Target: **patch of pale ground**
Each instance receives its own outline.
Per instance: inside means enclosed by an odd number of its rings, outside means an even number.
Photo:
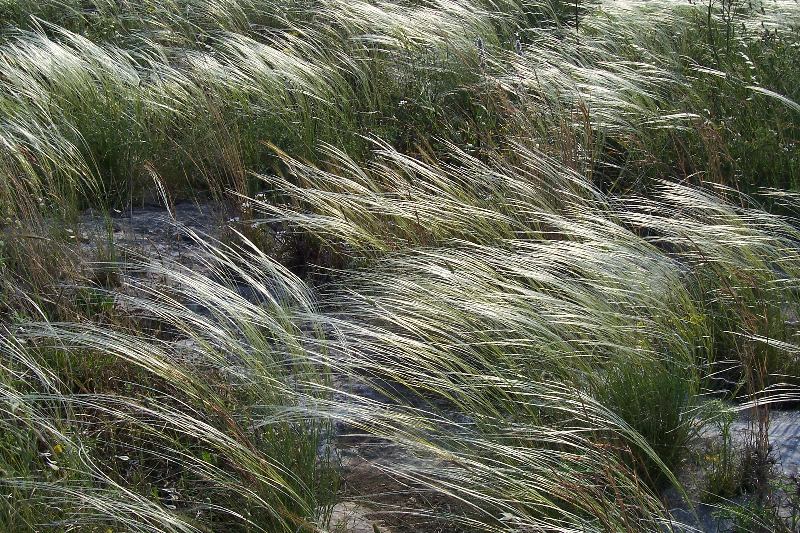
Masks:
[[[694,462],[687,462],[677,474],[689,493],[690,498],[696,501],[694,511],[672,487],[665,492],[665,500],[670,507],[676,520],[689,526],[686,531],[699,531],[705,533],[724,533],[735,530],[733,521],[721,510],[731,504],[747,506],[749,495],[738,495],[727,501],[714,501],[703,503],[704,498],[702,494],[707,484],[703,462],[703,458],[709,448],[719,445],[721,438],[719,428],[710,425],[703,428],[696,439],[690,445],[691,450],[700,461]],[[785,503],[787,497],[786,490],[800,490],[797,477],[800,472],[800,410],[770,410],[768,434],[770,448],[769,463],[773,483],[782,483],[786,488],[777,489],[773,495],[778,503],[778,512],[785,517],[793,511]],[[753,432],[753,428],[750,422],[750,411],[742,411],[737,419],[732,422],[730,427],[731,441],[736,450],[743,452]]]

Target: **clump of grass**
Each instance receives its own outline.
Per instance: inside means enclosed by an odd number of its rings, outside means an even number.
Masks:
[[[73,527],[106,527],[145,531],[200,531],[212,526],[264,531],[308,529],[324,514],[336,482],[326,457],[317,451],[327,435],[327,420],[298,415],[300,398],[322,395],[325,371],[293,356],[303,335],[289,320],[288,308],[307,305],[307,295],[291,293],[299,287],[287,273],[284,284],[279,276],[259,286],[265,299],[272,298],[271,310],[247,303],[230,290],[200,296],[206,305],[214,305],[207,297],[225,300],[228,312],[236,299],[241,307],[225,324],[179,304],[168,293],[159,291],[146,300],[126,298],[126,312],[166,323],[182,334],[171,342],[160,341],[143,334],[89,324],[24,323],[8,335],[3,348],[8,357],[2,368],[5,435],[12,441],[2,449],[7,466],[2,485],[25,504],[19,513],[7,507],[3,512],[4,525],[14,530],[34,529],[41,521]],[[177,290],[193,276],[177,269],[158,273],[171,276]],[[11,458],[5,453],[28,449],[28,455]],[[205,279],[207,289],[227,290]],[[216,305],[215,318],[226,312]],[[281,293],[271,298],[268,286]]]
[[[325,433],[315,430],[315,421],[336,421],[391,442],[412,455],[438,465],[433,471],[416,463],[390,465],[390,471],[415,491],[440,493],[463,503],[464,509],[442,519],[481,529],[542,524],[562,514],[574,525],[597,522],[617,529],[664,519],[653,495],[614,454],[606,454],[601,435],[616,435],[659,459],[624,421],[572,386],[554,380],[536,382],[514,378],[497,352],[494,373],[480,372],[466,352],[460,364],[449,346],[421,342],[409,333],[395,334],[368,326],[371,321],[319,314],[297,290],[302,287],[279,267],[255,255],[230,251],[218,254],[215,263],[244,279],[264,297],[261,307],[249,304],[216,282],[175,270],[159,270],[179,284],[174,290],[204,305],[211,317],[189,311],[163,289],[152,290],[148,298],[135,300],[139,307],[197,343],[184,355],[167,344],[97,327],[24,324],[24,336],[38,348],[17,348],[23,369],[47,376],[64,363],[49,368],[40,350],[51,349],[58,358],[103,357],[113,367],[122,364],[138,369],[124,394],[103,392],[105,380],[93,381],[101,387],[69,393],[57,379],[50,396],[25,396],[26,407],[62,405],[64,422],[74,443],[33,426],[49,440],[57,438],[64,448],[85,454],[69,478],[46,483],[36,475],[5,482],[39,502],[70,496],[83,510],[63,508],[64,519],[73,523],[125,524],[143,532],[154,527],[191,530],[185,512],[198,510],[200,523],[241,523],[269,531],[309,526],[322,509],[308,506],[314,486],[330,495],[331,486],[309,485],[323,472],[317,448]],[[327,399],[326,368],[384,393],[385,401],[350,394],[343,400]],[[307,337],[278,310],[291,304],[301,323],[316,323],[338,334],[330,339]],[[109,471],[104,461],[124,455],[123,461],[155,468],[155,480],[133,467],[120,481],[116,467]],[[165,481],[178,497],[156,497],[144,490]],[[224,488],[229,509],[199,499],[215,493]],[[614,499],[627,502],[623,512],[599,512]],[[302,464],[294,462],[301,450],[313,475],[304,482]],[[615,488],[615,496],[598,491],[598,478]],[[454,409],[468,412],[473,422],[454,421]],[[396,349],[378,358],[376,353],[390,338]],[[78,429],[89,413],[94,421],[87,436]],[[89,486],[74,484],[89,466]],[[433,400],[443,394],[452,406],[437,407]],[[82,386],[78,373],[68,372],[73,386]],[[107,508],[110,498],[120,499],[125,505]],[[427,510],[409,508],[395,510],[419,515]],[[97,380],[103,372],[98,368],[89,373]],[[152,379],[144,398],[137,394]],[[405,320],[400,310],[392,313],[396,320]],[[235,266],[245,257],[250,261],[246,267]],[[496,417],[507,409],[511,420]],[[188,355],[198,359],[190,364],[182,362]],[[408,392],[393,394],[401,384]],[[597,465],[585,472],[585,464]]]

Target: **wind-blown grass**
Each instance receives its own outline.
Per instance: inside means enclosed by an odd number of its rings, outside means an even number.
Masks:
[[[38,350],[99,354],[132,366],[155,380],[143,405],[134,388],[121,397],[96,390],[75,394],[55,381],[55,392],[27,393],[25,405],[62,405],[73,432],[87,409],[109,421],[109,430],[125,421],[133,437],[99,437],[94,453],[134,449],[143,464],[157,457],[206,490],[180,492],[182,500],[150,500],[152,517],[136,503],[146,496],[147,478],[128,490],[133,517],[102,502],[121,497],[111,474],[93,474],[86,457],[76,470],[85,480],[77,489],[71,480],[9,482],[18,491],[61,494],[91,490],[79,510],[65,509],[63,520],[134,524],[143,531],[164,512],[176,529],[195,527],[185,514],[198,512],[200,523],[286,529],[315,527],[324,519],[326,463],[334,426],[393,445],[400,451],[394,462],[381,466],[403,492],[450,500],[449,511],[412,504],[382,504],[409,520],[441,522],[481,531],[556,530],[655,530],[672,520],[653,492],[661,479],[676,483],[671,470],[698,421],[701,393],[711,389],[717,346],[727,336],[743,339],[732,354],[743,373],[759,373],[763,361],[780,353],[778,345],[758,343],[760,338],[780,338],[753,319],[752,307],[785,310],[781,285],[796,277],[796,233],[782,218],[735,207],[706,192],[666,184],[654,200],[609,199],[587,186],[576,195],[571,171],[547,174],[548,159],[530,152],[518,169],[537,168],[563,203],[544,206],[536,195],[518,195],[508,232],[468,241],[461,227],[439,227],[440,219],[457,221],[479,201],[489,217],[467,217],[478,228],[506,219],[492,207],[506,208],[505,202],[471,195],[487,172],[461,173],[458,200],[446,201],[451,168],[386,154],[388,164],[376,173],[388,192],[411,169],[420,192],[412,200],[371,192],[369,175],[351,166],[345,170],[361,175],[362,187],[340,186],[350,194],[296,194],[315,221],[314,208],[340,211],[321,218],[326,224],[308,224],[294,213],[283,219],[340,246],[372,256],[367,268],[332,274],[334,282],[315,296],[297,277],[253,248],[206,247],[217,282],[177,266],[148,268],[164,280],[159,287],[133,282],[143,296],[121,300],[186,348],[108,327],[26,323],[20,335],[38,348],[15,346],[13,373],[48,376]],[[429,212],[436,201],[438,217],[420,217],[414,233],[394,221],[416,211]],[[80,451],[80,444],[35,426],[47,442]],[[751,290],[730,286],[733,277],[761,276]],[[227,287],[238,284],[254,288],[255,304]],[[208,504],[201,496],[226,490],[226,505]],[[509,192],[528,175],[505,170]],[[361,212],[357,231],[343,223]],[[429,242],[412,241],[419,230],[431,236]],[[740,290],[747,290],[748,307],[740,305]],[[379,206],[380,220],[370,215],[369,205]],[[345,210],[355,202],[363,202],[364,209]],[[45,377],[22,383],[45,385]],[[368,499],[381,505],[381,493]]]
[[[259,0],[96,2],[10,0],[0,6],[0,214],[3,218],[0,260],[3,301],[0,370],[0,529],[12,531],[335,531],[331,510],[339,500],[359,501],[400,531],[684,531],[659,497],[664,486],[674,485],[689,441],[708,415],[707,400],[715,397],[764,414],[763,405],[796,399],[799,242],[796,195],[779,188],[797,185],[797,37],[791,33],[800,13],[793,2],[705,5],[668,2],[339,1],[277,3]],[[109,266],[119,273],[91,287],[73,248],[59,236],[84,207],[119,208],[153,200],[164,204],[207,193],[242,216],[226,243],[190,234],[203,258],[191,268],[146,257]],[[365,455],[366,476],[347,461]],[[66,305],[63,294],[91,295]]]
[[[4,430],[9,446],[3,453],[26,448],[28,455],[4,456],[3,490],[10,490],[22,507],[6,509],[1,517],[7,530],[34,528],[44,518],[53,527],[102,527],[141,531],[202,531],[212,527],[233,527],[262,531],[294,531],[305,528],[325,512],[335,481],[328,458],[317,454],[328,421],[298,414],[298,401],[310,402],[323,387],[327,375],[308,358],[297,357],[303,333],[289,321],[288,307],[309,305],[296,282],[276,269],[276,278],[259,269],[253,274],[270,282],[258,284],[267,303],[270,289],[280,289],[284,301],[273,300],[269,308],[250,304],[226,287],[178,270],[153,270],[152,274],[167,275],[176,288],[191,281],[192,292],[215,313],[192,311],[164,291],[145,299],[124,298],[126,312],[146,316],[179,331],[182,342],[167,342],[130,332],[91,325],[45,323],[24,325],[4,343]]]

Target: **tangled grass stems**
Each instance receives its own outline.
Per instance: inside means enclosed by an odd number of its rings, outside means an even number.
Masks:
[[[605,200],[597,191],[546,211],[535,196],[518,196],[527,238],[497,238],[474,244],[444,230],[439,240],[376,255],[370,268],[352,271],[317,297],[295,276],[246,242],[243,247],[204,244],[214,280],[174,265],[145,268],[162,283],[131,282],[139,297],[120,297],[125,309],[137,309],[190,344],[190,359],[172,344],[95,326],[24,325],[36,345],[101,352],[159,378],[187,399],[175,408],[113,399],[97,393],[85,399],[56,395],[72,408],[88,408],[142,428],[145,443],[162,424],[185,437],[201,438],[203,447],[229,460],[240,477],[222,484],[229,489],[254,477],[265,493],[234,489],[286,527],[293,521],[270,500],[283,494],[301,507],[292,516],[316,520],[308,484],[286,469],[284,455],[266,455],[252,444],[259,427],[286,427],[293,437],[262,442],[266,447],[305,441],[307,479],[317,478],[319,444],[337,436],[327,430],[334,422],[398,446],[406,456],[424,460],[380,465],[393,477],[405,480],[400,490],[430,492],[458,503],[458,510],[438,518],[483,530],[599,529],[629,530],[654,529],[671,520],[649,487],[661,475],[675,483],[669,465],[696,423],[697,403],[712,356],[707,341],[721,342],[707,307],[717,305],[742,324],[734,333],[760,335],[737,299],[716,299],[714,291],[730,289],[720,278],[760,276],[762,290],[747,297],[772,306],[768,281],[794,275],[796,232],[779,217],[739,208],[707,193],[666,183],[658,200]],[[453,168],[400,159],[413,170],[420,195],[381,215],[407,217],[402,209],[424,209],[447,188]],[[182,471],[221,483],[222,473],[177,447],[157,453],[180,465]],[[479,196],[461,194],[456,204],[438,203],[438,216],[454,221],[477,201],[488,211],[494,205]],[[257,403],[229,406],[204,376],[210,371]],[[383,229],[388,225],[367,218],[357,236],[370,231],[374,241],[395,239]],[[375,198],[368,173],[356,172],[365,182],[344,200]],[[459,191],[476,190],[485,172],[459,175]],[[553,189],[573,187],[571,172],[548,175]],[[431,519],[437,511],[403,505],[395,511]],[[232,289],[237,283],[251,286],[259,296],[254,304]],[[210,409],[223,428],[201,422],[197,415]],[[711,264],[711,287],[694,285]],[[317,438],[293,434],[295,424],[309,429]],[[430,233],[438,219],[422,218],[419,223]],[[348,244],[361,242],[350,233],[339,233]],[[548,168],[546,159],[519,167]],[[343,196],[325,196],[324,210]],[[381,183],[390,184],[388,167],[382,167]],[[27,357],[25,365],[35,368],[42,363]],[[542,223],[559,231],[536,231]],[[312,209],[316,196],[303,196]],[[243,421],[259,421],[254,429]]]
[[[560,432],[552,425],[507,426],[501,419],[489,419],[473,429],[471,423],[454,425],[441,413],[408,405],[409,396],[390,396],[382,402],[355,396],[341,406],[319,393],[331,388],[314,380],[322,363],[336,365],[338,374],[361,380],[375,354],[367,349],[345,351],[345,367],[326,353],[344,348],[311,339],[310,356],[292,352],[291,360],[264,364],[264,354],[280,355],[282,350],[273,341],[260,346],[245,344],[241,334],[255,340],[258,323],[236,306],[236,297],[220,298],[214,309],[247,327],[220,333],[221,322],[198,316],[184,306],[171,314],[160,309],[177,305],[168,294],[152,294],[147,310],[198,342],[195,354],[205,359],[193,365],[201,369],[208,364],[226,371],[240,387],[256,393],[258,428],[309,423],[316,419],[337,420],[408,449],[412,453],[455,464],[440,471],[398,468],[395,474],[416,485],[454,497],[479,514],[462,518],[469,523],[503,531],[498,512],[523,514],[519,520],[537,523],[553,511],[578,506],[565,520],[575,522],[587,520],[580,516],[603,504],[592,479],[579,474],[578,465],[603,458],[604,472],[616,484],[620,498],[636,498],[643,485],[599,448],[591,455],[593,432],[618,432],[647,446],[628,426],[588,398],[576,399],[574,389],[553,383],[515,382],[500,374],[496,379],[470,371],[443,375],[434,359],[429,368],[418,368],[416,378],[406,373],[404,380],[417,380],[413,387],[424,401],[427,391],[451,389],[458,406],[468,404],[475,416],[481,412],[474,408],[482,404],[494,411],[492,390],[502,390],[509,408],[521,420],[555,408],[552,424],[566,424]],[[117,360],[132,363],[187,393],[186,400],[174,406],[156,403],[157,394],[142,405],[130,398],[95,393],[35,395],[24,400],[26,404],[62,402],[72,411],[88,410],[134,427],[148,447],[140,452],[176,462],[184,475],[197,475],[211,485],[254,499],[254,504],[268,507],[270,502],[245,489],[258,480],[269,493],[286,494],[297,471],[283,471],[277,455],[271,460],[250,447],[249,430],[224,417],[225,433],[199,418],[201,411],[215,413],[224,403],[202,380],[184,372],[167,372],[163,364],[180,365],[176,352],[145,339],[91,326],[85,327],[26,324],[26,336],[45,348],[52,344],[107,354]],[[200,440],[201,447],[229,460],[244,479],[237,479],[185,449],[174,447],[180,435]],[[111,523],[126,520],[123,508],[115,507],[113,515],[102,498],[92,499],[93,488],[80,501],[92,505],[93,519],[71,514],[68,519],[84,524],[92,520]],[[228,290],[207,280],[203,291],[196,275],[189,286],[209,296]],[[399,378],[390,365],[384,365],[382,372],[367,374],[367,381]],[[632,505],[630,521],[644,519],[656,509],[654,499],[648,510]],[[564,475],[576,475],[576,488],[585,491],[579,499],[562,484]],[[526,496],[511,506],[504,500],[524,487]],[[486,486],[486,481],[511,468],[509,479]],[[141,516],[128,519],[140,530],[147,530],[144,510]],[[282,381],[276,372],[282,365],[294,370]],[[159,436],[174,434],[163,447],[153,447]],[[508,466],[498,467],[503,457],[516,458]],[[431,346],[433,356],[445,356],[448,352]],[[603,518],[613,525],[623,519],[616,515]],[[261,367],[264,378],[257,380],[252,371]],[[314,365],[309,374],[302,371],[303,363]],[[279,511],[267,511],[277,519],[286,517]],[[407,358],[414,353],[401,350],[396,355]],[[207,512],[218,509],[193,502]],[[348,343],[358,338],[345,331]],[[186,281],[176,272],[175,284]],[[299,495],[289,492],[286,496],[296,501]],[[301,313],[302,321],[309,321],[308,313]],[[526,480],[514,479],[525,471]],[[463,382],[454,388],[453,378]],[[343,328],[337,320],[331,326]],[[137,451],[134,443],[127,452]],[[138,509],[133,498],[130,508]],[[529,445],[540,441],[541,448]]]
[[[4,421],[11,437],[35,442],[55,474],[29,472],[29,479],[7,479],[3,484],[24,494],[45,512],[54,498],[71,503],[54,512],[53,523],[78,524],[82,528],[94,523],[140,531],[200,531],[225,524],[262,531],[294,530],[312,523],[321,513],[334,481],[325,460],[316,455],[326,422],[293,416],[289,408],[299,393],[284,374],[276,373],[281,367],[293,368],[307,380],[325,379],[322,373],[301,374],[302,361],[285,360],[270,343],[268,327],[282,327],[259,307],[260,321],[238,309],[239,317],[220,324],[178,305],[167,294],[149,299],[148,315],[194,334],[197,345],[182,350],[180,345],[93,325],[27,324],[20,330],[26,344],[9,342],[11,360],[4,373],[12,392],[20,386],[18,400],[4,394],[4,405],[12,406]],[[110,382],[83,382],[75,369],[57,381],[44,379],[56,372],[60,360],[77,367],[84,361],[109,364]],[[205,280],[209,296],[230,290]],[[26,413],[27,408],[51,411],[46,417]],[[12,514],[8,525],[11,529],[24,527]],[[132,374],[127,378],[112,369],[119,364]],[[254,344],[248,349],[239,334],[249,334]],[[174,272],[174,283],[185,282],[185,273]],[[42,379],[15,378],[33,372]],[[237,320],[248,327],[232,329]],[[112,505],[115,499],[122,500],[127,506]],[[89,371],[104,373],[102,366]],[[194,362],[191,355],[205,355]],[[169,497],[157,496],[166,489]],[[120,461],[130,466],[120,470]],[[49,382],[47,392],[39,389]],[[26,409],[17,413],[16,404]],[[39,461],[29,457],[31,466]]]
[[[3,489],[0,527],[10,530],[253,531],[323,531],[332,528],[333,505],[342,499],[364,503],[400,525],[482,531],[630,531],[682,529],[658,497],[663,484],[679,485],[674,474],[689,438],[703,422],[708,395],[738,401],[743,409],[796,398],[797,224],[793,215],[769,214],[741,190],[796,183],[796,69],[791,61],[797,12],[793,2],[678,6],[673,2],[427,1],[411,3],[331,0],[283,4],[252,0],[180,0],[139,3],[11,0],[0,7],[0,20],[16,28],[3,34],[0,49],[0,211],[6,243],[0,241],[2,279],[23,281],[28,313],[10,303],[0,344],[0,469]],[[72,311],[70,323],[38,303],[55,301],[47,291],[64,288],[48,235],[39,247],[19,245],[19,226],[55,227],[87,205],[118,207],[156,195],[168,204],[197,185],[247,211],[235,245],[191,234],[201,258],[191,268],[147,259],[119,266],[124,284],[96,290],[114,303],[101,317]],[[258,235],[271,232],[327,273],[314,288],[241,234]],[[796,214],[796,197],[774,191],[766,197]],[[353,456],[366,456],[366,475],[353,468]]]

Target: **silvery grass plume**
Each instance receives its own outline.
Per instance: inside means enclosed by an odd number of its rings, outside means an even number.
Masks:
[[[429,68],[427,44],[435,34],[451,48],[456,38],[470,42],[462,34],[463,24],[475,25],[474,34],[490,34],[493,13],[472,14],[464,5],[418,7],[431,20],[429,25],[409,24],[414,16],[390,3],[375,9],[372,28],[360,27],[365,19],[349,15],[357,6],[348,4],[324,6],[325,20],[318,19],[319,12],[292,6],[285,10],[249,2],[171,2],[144,12],[141,26],[127,27],[139,7],[105,13],[108,6],[98,6],[92,17],[120,17],[120,40],[93,39],[77,33],[81,26],[59,27],[57,21],[33,19],[28,30],[7,33],[0,54],[3,67],[2,102],[9,118],[1,131],[10,163],[8,184],[32,182],[55,202],[73,188],[81,196],[96,198],[131,191],[132,183],[147,175],[146,168],[194,165],[211,170],[212,181],[216,162],[202,163],[195,159],[226,159],[230,154],[188,155],[194,145],[206,145],[235,131],[245,156],[256,150],[267,129],[287,147],[310,150],[321,135],[332,138],[359,133],[352,117],[370,115],[377,108],[395,104],[393,94],[411,85],[432,88],[427,79],[449,92],[457,87],[459,74],[448,80],[459,68],[461,58],[445,60],[444,43],[433,55],[445,71]],[[406,33],[417,27],[421,35],[394,44],[382,54],[371,41]],[[180,35],[198,31],[198,25],[212,27],[188,43]],[[235,23],[218,18],[237,11],[242,21]],[[387,24],[391,17],[402,17],[402,24]],[[211,22],[189,22],[194,16]],[[188,9],[187,28],[181,21]]]
[[[33,189],[53,203],[73,196],[96,198],[130,191],[128,182],[138,180],[155,158],[161,167],[175,159],[176,146],[187,149],[189,145],[203,140],[204,135],[215,138],[214,129],[229,128],[223,102],[249,101],[244,115],[291,130],[327,112],[331,123],[340,122],[341,110],[327,103],[339,100],[348,89],[330,68],[318,67],[284,51],[234,35],[218,37],[216,58],[204,52],[183,53],[181,69],[174,68],[174,52],[151,41],[133,52],[112,46],[102,46],[68,30],[48,28],[48,35],[42,30],[20,34],[5,43],[0,55],[5,70],[1,102],[7,113],[2,129],[8,198],[3,202],[10,209],[15,205],[9,198],[24,196],[26,189]],[[164,134],[178,125],[192,123],[194,127],[183,137],[169,139]],[[334,89],[326,77],[333,76]],[[285,50],[289,43],[278,44]]]
[[[430,267],[429,274],[457,280],[459,272],[496,272],[505,265],[517,263],[504,257],[504,250],[541,249],[543,255],[583,250],[585,254],[609,251],[598,260],[611,266],[628,250],[637,260],[615,268],[604,280],[625,279],[623,287],[636,287],[636,276],[649,280],[662,279],[647,270],[661,263],[668,276],[655,290],[632,289],[625,311],[638,308],[635,301],[651,291],[665,299],[669,287],[679,288],[677,316],[667,310],[676,303],[667,298],[659,327],[671,333],[654,333],[655,345],[645,340],[632,345],[662,353],[678,353],[694,390],[714,379],[718,366],[727,362],[740,369],[725,377],[733,389],[743,387],[742,376],[761,364],[765,373],[757,390],[783,381],[779,374],[794,374],[792,359],[779,342],[791,338],[790,318],[797,304],[792,287],[796,278],[796,230],[792,220],[766,214],[756,208],[740,209],[722,198],[739,203],[747,200],[722,189],[716,194],[664,183],[654,200],[621,197],[608,199],[585,183],[582,192],[578,176],[549,164],[542,154],[519,151],[512,157],[513,167],[506,162],[488,167],[461,156],[462,168],[398,157],[404,165],[361,169],[339,157],[339,172],[325,172],[287,160],[295,175],[291,178],[267,179],[293,207],[256,203],[257,211],[313,234],[329,246],[354,255],[405,256],[410,248],[482,246],[502,258],[496,263],[443,264]],[[391,302],[423,307],[441,304],[441,286],[413,295],[396,296]],[[417,317],[415,327],[439,328],[441,320],[459,315],[448,309]],[[547,196],[525,193],[531,175],[542,181],[560,202],[546,203]],[[590,345],[629,346],[624,339],[601,341],[591,338]],[[494,325],[485,331],[497,331],[500,338],[518,329]],[[614,311],[591,308],[590,316],[614,317]],[[489,182],[500,196],[475,194]],[[604,301],[619,302],[620,294],[593,295]],[[621,322],[644,327],[644,320],[625,317]],[[569,274],[578,263],[570,258],[563,267]],[[492,294],[484,287],[475,291],[476,295]],[[399,276],[407,269],[396,267],[393,276]],[[396,283],[375,293],[399,287]],[[644,309],[657,309],[653,304],[644,304]],[[644,272],[631,267],[642,263]],[[766,315],[752,311],[762,307]],[[597,324],[586,328],[597,332]],[[688,327],[675,329],[682,322]]]
[[[654,206],[586,200],[584,213],[536,210],[556,230],[542,236],[501,239],[486,244],[446,239],[379,255],[369,268],[342,275],[316,296],[301,281],[246,242],[240,247],[205,244],[207,269],[215,279],[172,265],[142,265],[163,283],[134,282],[136,296],[119,296],[126,308],[181,342],[162,341],[116,328],[62,324],[26,324],[7,344],[12,356],[4,367],[6,420],[17,436],[37,440],[73,461],[72,479],[10,481],[8,485],[44,505],[54,495],[71,495],[80,505],[56,519],[73,524],[121,524],[146,532],[156,523],[175,531],[195,530],[207,519],[271,530],[323,527],[333,488],[314,481],[330,475],[319,451],[378,443],[397,452],[374,467],[397,485],[390,491],[426,497],[385,503],[385,492],[361,498],[407,521],[456,524],[478,531],[658,530],[676,526],[647,481],[661,475],[676,484],[668,463],[697,421],[709,330],[705,293],[696,291],[693,277],[712,260],[729,272],[770,273],[761,266],[778,264],[791,280],[797,258],[782,252],[796,242],[793,230],[781,219],[738,209],[710,194],[668,185]],[[155,379],[146,401],[135,393],[72,392],[47,368],[46,352],[101,355]],[[205,494],[227,494],[224,505],[191,492],[145,502],[128,479],[118,479],[102,463],[106,446],[142,461],[157,458],[206,484]],[[87,426],[94,443],[82,431],[86,413],[126,426],[127,439],[103,433],[96,422]],[[433,167],[416,178],[443,181],[448,171]],[[645,240],[630,228],[646,223],[653,227]],[[58,409],[59,417],[35,415],[37,409]],[[424,505],[434,497],[449,503],[445,508]],[[652,218],[655,207],[670,214],[668,220]],[[231,393],[248,401],[226,402]]]
[[[261,222],[282,221],[313,234],[332,245],[343,243],[362,254],[457,239],[489,244],[503,239],[560,232],[548,215],[604,205],[604,200],[598,191],[581,176],[534,149],[519,144],[512,147],[516,154],[509,162],[498,157],[493,164],[487,164],[451,145],[451,164],[406,156],[379,142],[375,161],[363,168],[342,152],[330,146],[323,147],[335,171],[325,171],[282,154],[283,160],[292,173],[291,177],[259,176],[277,196],[277,201],[255,200],[256,212],[266,216]]]
[[[21,455],[2,483],[22,505],[20,510],[1,513],[10,528],[21,527],[26,514],[50,520],[49,527],[84,528],[96,526],[139,531],[205,531],[212,527],[235,527],[260,531],[317,530],[336,483],[327,458],[317,452],[329,421],[309,415],[297,406],[312,403],[324,390],[327,371],[304,352],[301,339],[314,334],[289,320],[293,313],[309,314],[307,290],[275,263],[261,263],[259,256],[248,252],[251,284],[259,293],[263,306],[243,300],[231,287],[173,266],[141,265],[152,276],[166,276],[168,282],[159,289],[142,283],[136,296],[118,295],[126,314],[175,331],[169,342],[149,333],[89,324],[26,323],[4,340],[3,389],[3,424],[8,436],[29,455]],[[225,255],[209,246],[209,254],[220,275],[246,275],[244,269],[227,270],[238,255]],[[82,382],[81,367],[87,363],[110,380]],[[204,305],[201,309],[175,297],[187,289]]]
[[[598,250],[624,243],[635,248],[636,253],[666,257],[673,272],[672,287],[681,284],[698,299],[699,310],[687,311],[685,317],[696,324],[707,322],[709,309],[720,311],[714,327],[720,335],[717,353],[724,354],[732,327],[736,334],[757,334],[782,340],[792,335],[785,325],[797,303],[793,290],[797,264],[797,231],[793,220],[764,213],[753,200],[723,188],[715,193],[666,183],[655,189],[655,198],[606,197],[575,172],[565,169],[543,154],[517,144],[507,157],[498,155],[488,165],[456,150],[449,159],[459,164],[424,161],[399,154],[386,147],[379,149],[379,162],[364,168],[329,148],[335,170],[327,172],[285,157],[285,162],[293,173],[290,177],[263,177],[277,194],[277,202],[256,201],[256,213],[268,214],[267,221],[286,223],[288,232],[297,229],[314,235],[326,246],[350,256],[379,256],[418,247],[457,246],[468,243],[506,249],[521,240],[541,243],[552,248],[589,242]],[[757,300],[769,313],[760,317],[747,309]],[[730,352],[740,354],[752,350],[735,342]],[[775,353],[769,358],[787,359]]]
[[[136,530],[196,531],[211,523],[241,524],[265,531],[315,529],[324,521],[324,486],[317,485],[327,466],[319,455],[320,444],[332,438],[331,423],[347,428],[347,436],[378,438],[416,460],[381,465],[389,479],[400,480],[399,491],[451,500],[451,512],[407,504],[385,507],[409,520],[444,521],[483,531],[651,529],[669,518],[651,491],[624,459],[636,448],[669,472],[643,437],[589,393],[583,378],[564,380],[559,377],[567,367],[588,369],[581,356],[569,357],[572,343],[582,344],[566,301],[562,310],[543,294],[539,303],[567,322],[552,325],[526,302],[503,301],[503,291],[475,296],[495,280],[464,277],[459,295],[445,296],[438,309],[420,299],[420,310],[403,309],[387,291],[383,301],[372,297],[368,286],[393,273],[391,262],[374,271],[375,279],[353,280],[352,289],[331,298],[330,311],[318,310],[298,279],[253,249],[207,245],[216,281],[173,265],[149,265],[147,271],[165,281],[157,287],[141,283],[138,296],[120,296],[127,310],[173,331],[180,344],[108,327],[71,324],[24,324],[16,335],[25,342],[7,341],[11,356],[3,374],[11,380],[5,390],[6,424],[23,440],[31,429],[55,471],[66,474],[53,480],[42,474],[4,482],[34,506],[67,497],[74,503],[55,514],[54,520],[77,528],[93,523]],[[124,392],[71,391],[50,375],[48,353],[60,357],[104,357],[110,365],[134,368],[136,378]],[[198,493],[177,486],[171,496],[152,500],[132,480],[112,469],[109,460],[140,465],[159,461],[206,487]],[[499,340],[496,335],[503,311],[518,314],[519,340]],[[420,322],[419,312],[437,313],[445,309],[454,313],[453,320],[428,331]],[[405,296],[420,297],[413,267],[397,287]],[[516,355],[549,344],[553,358],[523,360]],[[251,302],[230,288],[233,279],[257,293]],[[245,403],[228,403],[230,395],[249,400]],[[34,409],[51,410],[48,416],[33,416]],[[147,388],[147,399],[137,395],[139,387]],[[382,493],[368,496],[379,504]]]
[[[314,156],[321,140],[337,144],[354,158],[369,153],[362,135],[402,126],[416,129],[434,125],[456,141],[468,126],[492,145],[500,127],[510,125],[500,139],[526,142],[536,136],[542,146],[569,144],[576,169],[593,169],[609,137],[645,161],[652,156],[641,145],[656,130],[690,128],[699,116],[684,104],[683,85],[699,76],[726,76],[711,65],[686,65],[680,42],[670,38],[700,15],[701,6],[678,7],[672,2],[603,2],[583,10],[580,41],[567,37],[565,16],[551,2],[425,2],[409,6],[388,2],[324,2],[311,8],[302,1],[286,5],[240,0],[176,1],[159,4],[97,2],[94,10],[80,10],[75,2],[16,3],[23,30],[6,32],[0,54],[3,73],[0,102],[7,118],[0,128],[3,145],[4,203],[9,210],[32,189],[56,205],[64,197],[93,200],[136,194],[153,169],[175,188],[202,175],[216,191],[229,187],[231,174],[240,178],[248,170],[264,172],[271,160],[261,144],[267,139],[295,158]],[[736,22],[782,21],[781,32],[797,18],[787,1],[735,11]],[[753,80],[739,80],[758,98],[769,98],[793,108],[794,102]],[[464,117],[450,126],[434,110],[459,111],[465,105],[482,116],[474,125]],[[404,124],[406,108],[433,114],[429,124]],[[744,42],[758,38],[751,30],[733,35]]]

